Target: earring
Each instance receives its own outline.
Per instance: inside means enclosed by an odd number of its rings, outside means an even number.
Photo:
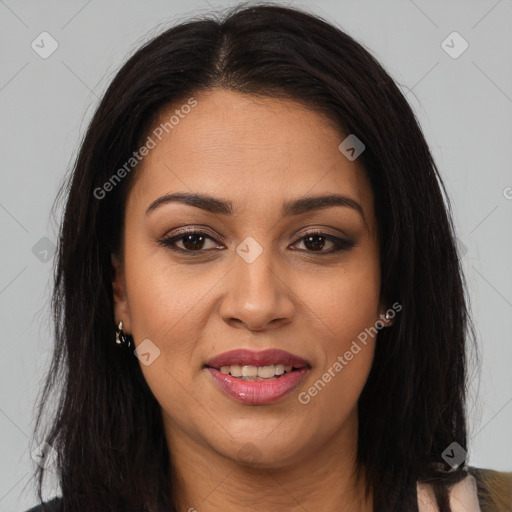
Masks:
[[[385,328],[386,326],[381,320],[377,320],[376,327],[379,329]],[[383,315],[380,315],[380,319],[383,316],[386,321],[390,321],[392,317],[390,316],[388,312],[387,312]]]
[[[123,323],[121,320],[119,324],[116,328],[116,338],[115,340],[117,345],[124,347],[129,348],[132,346],[133,342],[133,338],[131,335],[123,333]]]

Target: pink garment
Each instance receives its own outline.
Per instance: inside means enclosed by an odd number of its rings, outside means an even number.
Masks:
[[[459,482],[451,489],[450,496],[450,505],[453,512],[481,512],[479,505],[477,491],[477,487],[475,479],[472,475],[469,475]],[[417,483],[418,504],[419,512],[440,512],[435,502],[435,499],[430,485],[427,484]]]

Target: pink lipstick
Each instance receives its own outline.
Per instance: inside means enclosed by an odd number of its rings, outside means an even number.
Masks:
[[[248,405],[264,405],[276,402],[287,395],[300,384],[311,367],[305,359],[285,351],[277,349],[272,349],[255,352],[250,350],[239,349],[223,353],[207,361],[205,367],[215,383],[223,393],[241,403]]]

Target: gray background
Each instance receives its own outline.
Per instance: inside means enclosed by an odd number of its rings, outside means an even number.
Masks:
[[[0,224],[2,243],[0,277],[0,307],[3,355],[0,359],[0,511],[21,511],[36,503],[30,478],[35,464],[30,455],[35,446],[29,443],[34,422],[34,401],[50,356],[52,333],[48,303],[51,289],[52,243],[56,241],[57,225],[48,212],[99,98],[120,65],[144,40],[190,15],[236,3],[205,1],[30,1],[0,0],[0,137],[2,152],[0,163]],[[472,383],[470,407],[470,465],[511,471],[512,379],[512,274],[509,269],[512,258],[512,173],[512,0],[448,1],[407,0],[343,1],[318,0],[310,3],[288,2],[306,8],[339,25],[369,49],[378,58],[402,88],[421,123],[451,197],[469,287],[482,358],[480,378]],[[31,43],[45,30],[58,42],[58,49],[45,60],[31,48]],[[447,54],[440,43],[455,30],[470,44],[456,60]],[[454,52],[461,48],[460,41],[448,42]],[[48,497],[58,491],[49,488]]]

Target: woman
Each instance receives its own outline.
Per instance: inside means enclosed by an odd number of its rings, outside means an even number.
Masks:
[[[170,29],[141,48],[119,71],[106,93],[88,129],[70,179],[60,240],[54,297],[56,343],[53,361],[40,403],[37,431],[51,390],[62,381],[59,409],[44,439],[54,449],[63,497],[32,510],[187,511],[408,511],[509,510],[512,506],[511,475],[467,466],[466,383],[466,331],[473,338],[448,202],[443,201],[444,186],[412,111],[391,78],[360,44],[319,18],[285,7],[256,6],[232,11],[224,20],[193,20]],[[38,469],[40,500],[45,468]]]

